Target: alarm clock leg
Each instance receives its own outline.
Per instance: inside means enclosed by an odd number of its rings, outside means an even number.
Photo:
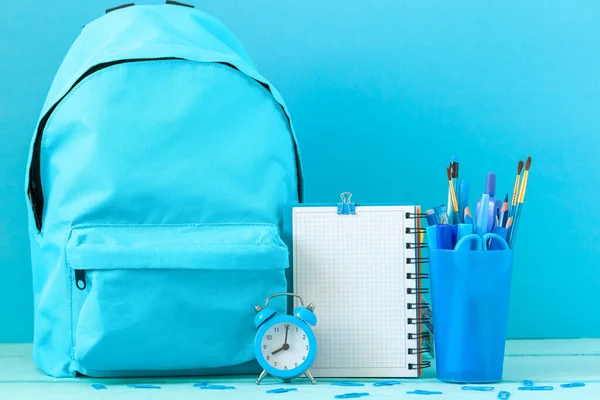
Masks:
[[[267,374],[267,371],[265,370],[263,370],[261,374],[259,376],[255,383],[258,385]]]
[[[316,382],[314,378],[312,376],[309,370],[306,370],[305,373],[306,377],[310,380],[312,384],[315,384]]]

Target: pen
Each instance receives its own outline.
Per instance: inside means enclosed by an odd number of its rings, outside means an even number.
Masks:
[[[482,198],[479,203],[476,212],[476,233],[481,236],[486,233],[488,233],[489,211],[489,195],[486,193],[482,195]]]

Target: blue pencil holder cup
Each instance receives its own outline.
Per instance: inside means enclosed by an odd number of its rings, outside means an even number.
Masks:
[[[442,381],[458,383],[489,383],[498,382],[502,380],[509,298],[513,259],[513,250],[447,250],[429,249],[430,288],[434,335],[435,356],[437,377]]]

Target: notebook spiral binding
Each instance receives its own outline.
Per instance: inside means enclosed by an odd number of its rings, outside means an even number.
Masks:
[[[408,325],[420,325],[416,333],[408,333],[406,337],[410,340],[416,340],[419,346],[407,349],[409,354],[418,355],[418,363],[409,363],[408,368],[412,370],[419,370],[431,367],[431,362],[421,358],[423,354],[430,353],[431,347],[426,343],[430,343],[431,337],[431,333],[426,331],[421,325],[431,326],[431,321],[426,312],[430,310],[429,305],[421,295],[429,293],[429,289],[420,286],[423,280],[429,279],[429,274],[420,272],[418,266],[428,262],[428,258],[421,257],[421,250],[427,247],[426,243],[421,242],[421,240],[414,240],[417,242],[406,242],[406,249],[414,250],[416,257],[408,257],[405,262],[410,265],[416,265],[415,272],[409,272],[405,275],[407,279],[416,281],[416,288],[406,288],[407,294],[416,295],[416,302],[411,302],[407,303],[407,309],[412,310],[416,310],[418,318],[407,318]],[[416,221],[415,227],[407,227],[405,230],[406,234],[418,239],[426,232],[426,228],[421,228],[419,221]],[[415,213],[406,212],[404,218],[413,220],[425,219],[427,215],[419,212]]]

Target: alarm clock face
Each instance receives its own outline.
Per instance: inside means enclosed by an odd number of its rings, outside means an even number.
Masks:
[[[263,360],[271,367],[277,370],[286,371],[297,369],[304,369],[303,364],[311,362],[313,358],[311,350],[317,350],[312,348],[314,335],[308,327],[303,324],[295,323],[287,318],[284,320],[276,321],[264,331],[260,345],[260,349]],[[306,369],[310,366],[306,364]]]

